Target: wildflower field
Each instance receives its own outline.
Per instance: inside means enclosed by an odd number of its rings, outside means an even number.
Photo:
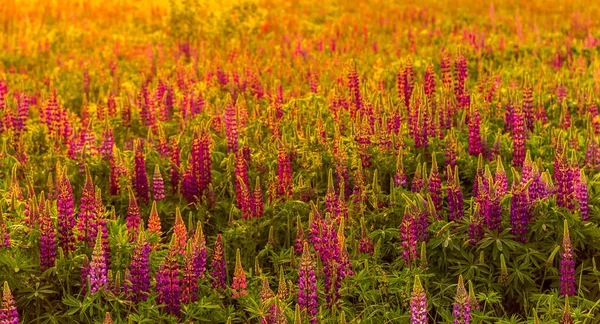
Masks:
[[[217,0],[1,0],[0,9],[0,315],[2,323],[600,323],[600,116],[600,2],[591,1],[483,1]]]

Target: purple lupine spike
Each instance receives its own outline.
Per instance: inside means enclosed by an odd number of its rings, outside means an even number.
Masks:
[[[153,197],[155,201],[163,200],[165,199],[164,184],[163,178],[158,165],[156,165],[155,168],[153,178]]]
[[[55,236],[55,229],[54,224],[50,215],[50,207],[49,202],[44,206],[39,207],[44,209],[41,213],[41,216],[39,228],[41,236],[40,239],[40,264],[42,273],[51,268],[55,266],[56,252],[57,246]]]
[[[513,181],[512,194],[510,210],[511,233],[520,241],[524,243],[526,240],[525,236],[527,232],[527,227],[530,217],[528,193],[527,191],[526,184],[519,181]]]
[[[78,230],[78,240],[86,244],[91,247],[93,244],[95,237],[91,235],[93,230],[92,222],[95,218],[96,209],[95,200],[95,191],[92,179],[88,170],[86,173],[86,179],[80,203],[80,209],[77,226]]]
[[[96,187],[95,193],[95,205],[96,209],[95,216],[92,223],[92,229],[91,233],[96,236],[97,232],[101,234],[102,242],[102,249],[103,249],[108,267],[110,266],[110,248],[108,238],[108,232],[106,216],[102,200],[100,188]],[[91,247],[95,247],[95,240],[93,246]]]
[[[74,199],[71,184],[66,173],[66,168],[62,173],[62,178],[58,180],[59,193],[57,197],[57,219],[58,237],[59,245],[62,249],[64,254],[66,255],[70,252],[74,252],[75,248],[75,239],[73,231],[76,225],[74,207]]]
[[[522,110],[524,115],[524,119],[526,128],[529,132],[533,131],[534,127],[533,123],[535,119],[534,117],[534,113],[533,90],[531,84],[526,84],[523,90],[522,106]]]
[[[474,156],[478,156],[482,151],[482,147],[480,129],[480,114],[478,108],[472,108],[470,117],[469,122],[469,144],[468,153]]]
[[[150,290],[150,267],[149,258],[151,249],[143,230],[139,230],[139,232],[133,252],[132,259],[129,270],[131,286],[129,291],[132,299],[135,303],[147,300],[147,295]]]
[[[575,197],[578,203],[582,221],[587,221],[589,218],[588,214],[589,210],[588,199],[588,192],[587,179],[583,170],[580,170],[580,174],[576,181],[575,190]]]
[[[103,244],[102,235],[100,231],[97,236],[95,245],[92,256],[92,259],[89,265],[89,277],[90,293],[93,294],[105,288],[108,282],[107,274],[108,270],[107,259],[103,248]]]
[[[519,167],[523,166],[524,161],[525,157],[525,139],[526,132],[524,118],[522,108],[518,107],[514,112],[513,119],[513,127],[512,131],[513,143],[513,167]]]
[[[224,113],[224,118],[226,127],[228,147],[228,152],[237,153],[238,149],[238,125],[237,114],[236,109],[233,103],[229,101],[225,106]]]
[[[416,261],[418,256],[416,247],[418,242],[417,229],[415,218],[412,212],[409,207],[406,207],[400,228],[400,236],[402,251],[402,257],[408,265],[412,265]]]
[[[193,267],[194,275],[198,278],[204,278],[205,275],[207,255],[205,237],[203,232],[202,223],[198,221],[195,233],[193,239],[194,269]]]
[[[560,291],[561,295],[565,296],[572,296],[576,293],[575,280],[575,264],[572,244],[570,238],[567,220],[565,218],[564,223],[564,233],[562,246],[563,250],[561,254],[560,267]]]
[[[462,275],[459,275],[457,290],[453,307],[453,313],[454,319],[453,324],[469,324],[471,319],[471,305],[470,305],[467,292],[465,288],[463,279]]]
[[[410,320],[411,324],[428,324],[428,308],[427,297],[425,292],[422,286],[419,275],[416,275],[411,296],[410,307]]]
[[[415,193],[419,192],[423,189],[424,185],[423,176],[423,169],[421,164],[417,164],[417,166],[411,185],[411,191]]]
[[[303,252],[302,251],[305,241],[306,243],[307,241],[305,237],[304,232],[299,214],[297,217],[297,225],[296,238],[294,248],[295,248],[295,252],[299,254]]]
[[[128,214],[126,218],[126,222],[127,228],[129,235],[130,242],[134,242],[137,237],[139,228],[141,221],[140,213],[135,196],[129,188],[129,199]]]
[[[146,171],[144,152],[142,141],[138,140],[134,150],[134,165],[135,175],[134,186],[137,198],[143,203],[147,203],[149,199],[148,184],[148,179]]]
[[[597,141],[594,135],[590,135],[588,140],[586,156],[585,165],[588,169],[592,171],[596,171],[600,170],[600,149]]]
[[[0,310],[0,323],[13,324],[19,324],[19,316],[15,301],[14,299],[7,281],[5,281],[3,286],[2,303]]]
[[[439,173],[436,158],[433,154],[432,160],[432,164],[429,179],[429,192],[432,200],[434,204],[436,210],[441,210],[443,201],[442,190],[442,184]]]
[[[481,210],[479,203],[475,202],[472,213],[470,217],[469,226],[469,235],[470,239],[469,242],[471,245],[475,245],[482,238],[484,234],[483,229],[483,213]]]
[[[226,261],[225,259],[223,242],[221,234],[218,234],[215,243],[213,250],[212,261],[211,266],[214,270],[210,273],[214,280],[212,284],[212,288],[226,289],[226,283],[225,283],[227,275],[226,270]]]
[[[163,260],[160,265],[156,275],[157,301],[158,304],[165,304],[165,311],[168,313],[179,317],[181,306],[181,286],[179,266],[177,256],[179,251],[172,238],[167,255]]]
[[[464,215],[464,202],[462,193],[460,183],[458,172],[458,166],[454,166],[454,172],[449,164],[447,167],[448,182],[447,187],[448,204],[449,210],[448,220],[452,221],[456,219],[461,219]]]
[[[496,194],[501,198],[503,198],[508,191],[508,178],[504,167],[502,161],[500,157],[498,157],[497,160],[497,166],[494,178],[494,184],[496,188]]]
[[[188,304],[197,301],[197,291],[198,281],[199,277],[195,275],[195,249],[194,244],[191,237],[186,247],[186,250],[184,262],[184,267],[182,273],[182,280],[181,284],[182,290],[181,298],[183,303]]]
[[[300,263],[298,278],[298,303],[302,312],[304,319],[309,321],[313,324],[317,323],[318,321],[316,316],[318,311],[317,296],[317,281],[313,262],[308,245],[305,241],[303,251]]]

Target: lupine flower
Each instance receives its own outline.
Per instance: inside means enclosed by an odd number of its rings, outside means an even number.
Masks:
[[[421,164],[417,164],[417,166],[411,185],[411,191],[415,193],[419,192],[423,189],[424,185],[423,178],[423,171]]]
[[[240,297],[248,294],[246,290],[246,276],[243,268],[241,264],[240,250],[237,248],[236,255],[236,263],[233,280],[232,287],[232,298],[236,299]]]
[[[195,255],[195,248],[194,243],[190,237],[190,242],[187,243],[184,263],[184,267],[182,273],[182,280],[181,284],[182,288],[182,303],[189,303],[197,301],[197,293],[198,277],[195,273],[194,269]]]
[[[49,202],[44,206],[39,207],[44,209],[41,213],[42,216],[40,220],[40,224],[39,228],[40,232],[40,264],[42,273],[51,268],[55,266],[56,250],[57,246],[55,236],[55,229],[53,221],[50,215],[50,207]]]
[[[150,265],[149,261],[150,251],[151,250],[143,229],[140,229],[135,246],[133,251],[132,260],[129,268],[131,285],[130,290],[132,300],[135,302],[145,301],[147,298],[147,294],[150,289]]]
[[[578,203],[582,221],[587,221],[589,217],[588,214],[589,209],[588,202],[588,194],[587,179],[583,170],[580,170],[580,173],[578,179],[576,179],[575,192],[575,197]]]
[[[261,302],[263,309],[266,307],[269,300],[275,297],[275,296],[269,285],[268,277],[264,277],[262,287],[259,295],[260,295]],[[261,319],[261,324],[276,323],[275,314],[276,310],[275,307],[277,306],[273,302],[269,307],[269,308],[265,315]]]
[[[317,281],[313,262],[308,245],[305,241],[304,245],[302,257],[300,261],[300,265],[298,279],[298,302],[304,318],[314,324],[318,322],[316,316],[318,311],[317,308],[317,288],[316,281]]]
[[[234,153],[238,152],[238,128],[237,113],[234,104],[229,101],[225,106],[224,113],[224,118],[226,126],[228,147],[228,151]]]
[[[472,309],[479,310],[481,310],[480,304],[475,295],[475,293],[472,281],[470,279],[468,282],[469,291],[468,289],[468,297],[469,303]]]
[[[411,324],[424,324],[429,322],[427,316],[428,312],[427,308],[428,306],[427,301],[427,297],[423,288],[420,280],[419,275],[415,275],[415,281],[413,287],[410,304],[410,320]]]
[[[226,289],[226,284],[225,282],[227,274],[226,271],[226,262],[224,254],[224,249],[223,242],[221,234],[218,234],[215,243],[213,250],[212,261],[211,266],[214,270],[210,273],[214,280],[212,284],[212,288]]]
[[[98,232],[96,241],[92,256],[92,259],[89,265],[89,277],[90,293],[93,294],[97,292],[102,289],[104,289],[108,282],[107,271],[108,273],[107,259],[103,247],[102,233]]]
[[[86,179],[80,203],[80,210],[78,220],[78,225],[77,225],[79,234],[78,237],[79,241],[86,243],[88,246],[92,246],[94,240],[92,223],[95,218],[96,209],[95,200],[95,191],[91,176],[90,177],[89,170],[86,174]]]
[[[473,210],[471,216],[470,215],[469,230],[470,244],[474,245],[484,236],[483,229],[483,218],[479,203],[474,203]]]
[[[103,320],[103,324],[113,324],[112,318],[111,317],[110,312],[106,312],[104,322]]]
[[[527,232],[527,226],[529,222],[530,215],[528,194],[525,186],[522,182],[516,181],[513,183],[510,213],[511,233],[517,237],[523,244],[526,240],[525,235]]]
[[[517,108],[513,115],[513,127],[512,131],[513,141],[513,167],[522,167],[525,157],[525,134],[526,134],[524,118],[522,110],[523,109]]]
[[[205,237],[203,232],[202,223],[198,221],[195,233],[193,238],[193,242],[194,250],[193,248],[194,256],[194,275],[199,278],[204,278],[204,272],[206,269],[206,261],[207,255]]]
[[[471,306],[469,302],[468,295],[464,285],[462,275],[460,275],[458,280],[458,284],[453,309],[454,309],[453,313],[454,319],[453,324],[469,324],[471,319]]]
[[[157,299],[157,303],[166,305],[165,310],[168,313],[176,316],[180,316],[181,289],[180,284],[181,284],[179,276],[180,276],[177,255],[179,251],[175,244],[174,237],[171,241],[167,255],[163,260],[160,265],[156,275],[156,287],[158,295]]]
[[[402,251],[402,257],[408,265],[412,265],[417,259],[417,252],[416,247],[418,238],[417,233],[416,224],[413,213],[408,206],[406,207],[400,228],[400,236]]]
[[[287,300],[290,296],[289,296],[291,288],[286,284],[284,272],[282,266],[280,266],[279,273],[279,277],[277,295],[279,299],[283,300]],[[303,249],[304,251],[304,246]]]
[[[62,249],[65,255],[75,250],[75,239],[73,231],[76,224],[74,216],[74,199],[71,184],[66,174],[66,168],[62,173],[62,178],[57,179],[59,191],[56,202],[57,206],[57,219],[58,237],[59,245]]]
[[[435,207],[435,210],[441,210],[443,201],[442,192],[441,190],[442,184],[439,174],[437,163],[435,155],[433,155],[432,160],[432,165],[429,178],[429,191],[430,195]]]
[[[16,304],[7,281],[5,281],[3,287],[2,304],[0,310],[0,323],[13,324],[19,324],[19,315],[16,306]]]
[[[474,156],[476,156],[483,152],[482,147],[480,129],[480,116],[478,108],[471,108],[471,115],[469,121],[469,144],[468,153]]]
[[[561,255],[560,268],[560,289],[561,295],[572,296],[574,295],[576,290],[575,283],[575,265],[572,244],[570,238],[567,220],[565,218],[564,223],[564,232],[563,241],[562,245],[563,251]]]
[[[156,201],[153,201],[151,212],[148,221],[148,233],[149,235],[154,234],[157,236],[157,244],[160,243],[162,234],[161,227],[161,222],[160,217],[158,213]]]
[[[93,223],[93,230],[92,232],[95,236],[97,233],[101,233],[102,244],[102,248],[104,252],[108,267],[110,266],[110,249],[108,237],[108,232],[106,216],[101,196],[101,192],[100,188],[96,187],[95,194],[95,202],[96,208],[95,217]],[[92,247],[95,247],[95,241],[94,244]]]
[[[455,219],[461,219],[464,215],[464,203],[460,185],[460,181],[458,177],[458,166],[454,166],[454,171],[453,173],[452,168],[449,164],[447,167],[447,178],[448,176],[447,189],[448,203],[449,211],[448,220],[451,221]]]
[[[148,187],[148,179],[146,171],[144,152],[142,141],[138,140],[134,150],[134,165],[135,175],[134,186],[137,198],[142,202],[147,203],[149,198]]]
[[[129,199],[128,214],[126,218],[127,227],[129,235],[130,242],[134,242],[137,236],[139,227],[141,220],[140,214],[136,198],[130,188],[129,190]]]
[[[158,200],[165,200],[164,184],[162,176],[158,165],[156,165],[155,168],[153,178],[153,197],[155,201]]]
[[[181,215],[181,211],[177,205],[176,210],[175,223],[173,232],[173,236],[175,239],[175,243],[174,241],[175,246],[178,250],[179,254],[184,255],[185,251],[187,239],[187,230],[184,222]]]

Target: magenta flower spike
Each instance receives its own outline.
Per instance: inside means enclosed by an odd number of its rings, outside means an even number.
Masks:
[[[461,274],[458,280],[458,284],[456,293],[455,300],[453,307],[453,313],[454,319],[453,324],[469,324],[471,320],[471,307],[463,279]]]
[[[573,296],[576,292],[575,281],[575,266],[573,249],[569,233],[568,224],[566,218],[564,221],[564,233],[563,237],[562,250],[560,264],[560,291],[561,295],[569,296]]]
[[[410,324],[424,324],[428,323],[428,309],[427,297],[425,292],[422,286],[419,275],[416,275],[411,296],[410,307]]]
[[[149,199],[148,186],[148,179],[146,171],[144,152],[142,141],[138,140],[135,145],[134,154],[134,170],[135,174],[134,183],[134,187],[136,194],[137,199],[144,203],[147,203]]]
[[[59,191],[56,202],[57,206],[57,217],[58,239],[59,245],[62,249],[64,254],[66,255],[70,252],[74,252],[75,248],[75,237],[73,231],[76,225],[74,206],[74,199],[71,184],[66,174],[66,168],[62,173],[62,179],[57,179]]]
[[[302,256],[300,261],[300,265],[298,279],[298,302],[304,319],[314,324],[318,322],[316,315],[318,311],[317,296],[317,281],[313,262],[308,244],[305,241]]]
[[[155,201],[164,200],[165,198],[164,183],[163,178],[158,165],[156,165],[154,170],[153,181],[153,197]]]
[[[129,267],[130,279],[130,298],[135,302],[145,301],[147,298],[147,294],[150,290],[150,267],[149,258],[151,249],[144,231],[141,228],[138,233],[137,240],[134,248],[131,262]]]
[[[176,316],[180,316],[181,304],[181,284],[180,273],[177,255],[180,253],[174,242],[174,237],[171,241],[167,255],[163,260],[160,265],[156,275],[157,303],[161,304],[165,304],[165,311],[168,313]]]
[[[0,323],[13,324],[19,324],[19,314],[16,305],[16,303],[11,292],[8,282],[5,281],[3,287],[2,302],[0,310]]]
[[[212,261],[211,266],[213,270],[211,273],[213,280],[212,287],[220,289],[226,289],[226,283],[225,283],[227,275],[226,270],[226,261],[225,259],[223,242],[221,234],[218,234],[215,243],[213,250]]]
[[[97,236],[96,243],[93,251],[91,263],[90,261],[89,266],[89,277],[90,293],[93,294],[99,291],[104,289],[108,283],[108,268],[107,259],[104,252],[102,236],[100,231]]]

